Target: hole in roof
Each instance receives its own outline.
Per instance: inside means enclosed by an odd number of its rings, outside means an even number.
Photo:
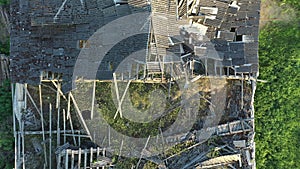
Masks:
[[[243,39],[243,35],[237,35],[236,37],[236,41],[242,41]]]

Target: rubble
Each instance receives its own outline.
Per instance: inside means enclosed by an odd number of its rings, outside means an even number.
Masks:
[[[101,121],[94,116],[96,82],[109,82],[114,84],[117,100],[117,104],[122,105],[123,99],[119,92],[118,82],[126,82],[128,86],[132,83],[154,83],[169,84],[169,96],[171,90],[171,86],[179,80],[185,81],[185,87],[205,79],[225,79],[222,84],[215,84],[212,88],[193,92],[193,94],[205,94],[211,96],[225,87],[227,91],[222,99],[226,100],[226,106],[223,112],[215,112],[210,98],[201,97],[208,103],[206,109],[191,112],[195,114],[201,112],[208,116],[209,120],[213,121],[216,113],[223,113],[220,122],[211,126],[203,125],[203,119],[199,118],[197,126],[193,131],[175,134],[164,138],[167,143],[174,142],[179,145],[184,144],[189,145],[178,153],[172,153],[164,159],[147,158],[151,161],[156,161],[160,168],[211,168],[219,166],[230,167],[255,168],[254,117],[253,99],[258,73],[258,32],[260,1],[254,0],[167,0],[111,0],[67,1],[11,0],[11,39],[10,74],[12,83],[16,84],[13,88],[15,147],[17,153],[15,164],[16,168],[23,168],[30,163],[25,159],[25,155],[33,152],[37,153],[37,157],[27,157],[27,159],[41,158],[43,165],[34,167],[55,168],[98,167],[113,167],[112,156],[106,153],[110,146],[96,145],[90,142],[102,139],[110,144],[110,135],[100,136],[96,133],[91,133],[91,129],[100,126]],[[114,39],[120,35],[115,32],[102,32],[100,42],[95,42],[92,35],[109,23],[128,15],[139,13],[141,22],[133,23],[131,29],[144,29],[146,33],[132,36],[122,40],[116,44],[112,44]],[[92,82],[85,94],[91,96],[91,100],[85,99],[90,103],[80,107],[81,102],[73,95],[74,83],[79,81]],[[76,62],[81,64],[83,70],[90,66],[98,64],[95,77],[91,77],[90,72],[81,72],[80,76],[73,77]],[[111,47],[100,63],[91,54],[101,54],[107,47]],[[28,145],[25,135],[41,135],[38,139],[32,139],[33,148]],[[3,69],[3,58],[1,54],[0,78],[8,76]],[[147,49],[136,57],[126,60],[128,56],[142,49]],[[141,154],[137,168],[141,161],[148,159]],[[88,54],[83,58],[78,58],[81,52]],[[121,26],[117,28],[126,32],[128,28]],[[115,115],[122,114],[120,105]],[[209,135],[208,141],[200,136]],[[151,15],[143,15],[142,12],[151,12]],[[124,97],[127,91],[128,87],[124,91]]]

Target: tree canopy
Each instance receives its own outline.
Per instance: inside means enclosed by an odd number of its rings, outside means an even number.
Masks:
[[[255,99],[256,103],[256,138],[257,168],[283,168],[300,168],[300,143],[300,117],[299,112],[300,108],[299,104],[300,98],[300,41],[300,36],[299,25],[291,23],[289,24],[278,22],[271,23],[261,30],[260,37],[260,78],[268,81],[268,83],[259,83]]]

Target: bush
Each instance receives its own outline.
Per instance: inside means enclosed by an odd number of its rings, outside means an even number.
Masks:
[[[10,42],[8,39],[5,43],[1,43],[0,41],[0,54],[4,54],[9,55],[10,46]]]
[[[0,5],[6,5],[10,3],[10,0],[0,0]]]
[[[0,136],[1,134],[0,141],[0,168],[9,169],[11,169],[13,165],[13,159],[14,155],[13,146],[14,140],[12,128],[12,102],[10,89],[10,85],[9,81],[4,81],[2,88],[0,85]]]

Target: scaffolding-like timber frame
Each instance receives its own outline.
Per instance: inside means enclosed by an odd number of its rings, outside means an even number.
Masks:
[[[54,134],[57,138],[56,145],[58,147],[67,143],[67,138],[70,137],[73,139],[74,145],[80,145],[80,138],[92,138],[86,125],[84,125],[84,120],[81,114],[81,112],[71,91],[66,95],[62,93],[60,85],[60,80],[49,80],[43,79],[42,83],[51,82],[56,88],[56,102],[55,107],[57,110],[57,127],[62,123],[63,128],[61,131],[60,127],[53,129],[51,121],[56,121],[50,117],[54,114],[51,103],[49,106],[49,123],[50,127],[47,132],[43,126],[45,123],[44,119],[42,89],[42,85],[38,85],[38,93],[40,105],[38,106],[27,88],[27,84],[23,85],[19,84],[12,85],[12,92],[14,105],[14,124],[15,146],[16,158],[15,165],[25,168],[24,153],[24,135],[39,135],[43,136],[44,147],[43,151],[47,157],[47,155],[52,156],[51,150],[54,146],[49,143],[49,150],[47,151],[46,144],[48,135],[51,143],[51,141]],[[20,114],[20,110],[26,108],[27,100],[29,100],[41,118],[42,122],[42,131],[25,131],[21,122],[19,130],[17,128],[18,114]],[[214,130],[213,134],[220,136],[232,135],[240,133],[254,132],[254,120],[251,118],[229,123],[206,129],[210,131]],[[87,158],[95,157],[87,152],[93,152],[91,151],[83,150],[82,153],[77,153],[70,149],[64,149],[70,155],[57,154],[56,163],[57,168],[59,168],[67,163],[68,160],[71,160],[71,166],[76,166],[75,165],[74,160],[76,153],[79,158],[84,157],[83,162],[79,159],[78,164],[82,164],[87,167],[90,162],[86,161]],[[121,106],[127,91],[131,83],[163,83],[162,81],[144,80],[135,79],[129,80],[118,80],[115,75],[114,78],[111,82],[115,84],[115,90],[119,92],[117,82],[127,82],[125,91],[119,97],[118,104],[118,108],[115,116],[121,112]],[[86,134],[80,134],[83,130],[75,130],[72,124],[71,105],[74,105],[76,113],[83,124],[83,128]],[[231,80],[239,80],[243,85],[243,81],[251,81],[253,87],[255,87],[255,77],[247,76],[241,74],[241,76],[227,76],[226,79]],[[93,84],[92,103],[91,109],[93,109],[95,102],[96,83],[99,82],[109,82],[108,81],[96,80],[84,80],[84,82],[91,83]],[[163,142],[167,143],[171,141],[180,142],[180,137],[186,133],[181,135],[170,137],[164,137],[161,135]],[[190,82],[194,82],[200,79],[207,78],[217,78],[214,76],[202,76],[197,75],[192,78]],[[51,158],[45,159],[45,167],[52,167],[53,162]],[[62,97],[67,103],[66,110],[60,106]],[[67,120],[71,129],[72,130],[67,130]],[[26,103],[24,99],[17,99],[21,97],[26,98]],[[63,139],[63,143],[60,142],[61,135]],[[139,165],[140,161],[143,158],[142,155],[137,166]],[[201,143],[193,145],[194,148]],[[172,80],[167,83],[172,85]],[[92,114],[90,118],[94,118]],[[97,152],[97,149],[92,151]],[[167,158],[167,159],[172,158],[172,156]],[[123,151],[121,147],[120,152]],[[63,166],[66,168],[70,166]],[[60,117],[62,114],[62,120]],[[109,140],[110,136],[108,135]],[[243,97],[242,93],[241,97]]]

